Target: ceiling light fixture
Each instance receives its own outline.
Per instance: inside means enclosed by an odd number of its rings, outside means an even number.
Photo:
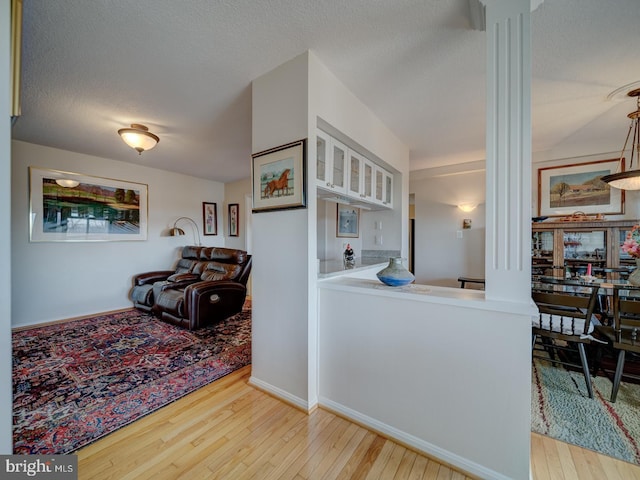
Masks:
[[[131,124],[131,128],[123,128],[117,131],[118,133],[126,144],[138,151],[139,155],[144,151],[152,149],[160,140],[158,136],[150,132],[147,126],[140,124]]]
[[[79,185],[79,181],[64,178],[60,179],[56,179],[56,183],[60,186],[66,188],[73,188]]]
[[[640,87],[627,93],[628,97],[636,97],[637,101],[637,110],[626,115],[631,119],[631,123],[621,154],[617,173],[604,176],[600,179],[612,187],[625,190],[640,190],[640,164],[639,166],[640,156]],[[623,171],[624,166],[625,152],[633,131],[633,136],[629,158],[629,170]]]
[[[194,235],[194,241],[197,241],[196,245],[201,246],[200,239],[200,235],[198,227],[195,221],[188,217],[179,217],[174,223],[173,228],[171,228],[169,232],[171,236],[180,236],[185,235],[185,231],[177,226],[178,222],[182,220],[186,220],[191,222]],[[197,233],[197,240],[196,237],[196,231]]]

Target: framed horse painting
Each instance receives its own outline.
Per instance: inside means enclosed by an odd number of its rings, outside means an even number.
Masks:
[[[285,209],[302,208],[306,207],[305,179],[306,175],[306,141],[304,139],[251,155],[252,157],[252,171],[253,213]]]

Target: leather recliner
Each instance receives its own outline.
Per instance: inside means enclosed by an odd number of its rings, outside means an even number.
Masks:
[[[180,258],[174,270],[164,270],[148,272],[136,275],[133,279],[134,286],[131,291],[131,298],[136,308],[150,313],[155,303],[154,284],[158,284],[155,289],[156,295],[159,290],[160,282],[173,282],[184,281],[188,279],[195,280],[199,279],[200,276],[192,273],[201,261],[200,253],[206,247],[196,246],[185,246],[182,250]]]
[[[155,303],[153,307],[154,314],[159,318],[175,325],[193,330],[221,321],[241,311],[246,297],[246,285],[251,271],[252,257],[242,250],[210,247],[205,247],[200,252],[200,260],[185,279],[157,284],[154,288]],[[200,275],[195,281],[192,277]]]

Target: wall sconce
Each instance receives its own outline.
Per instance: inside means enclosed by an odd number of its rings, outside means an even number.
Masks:
[[[461,203],[463,204],[458,204],[457,207],[461,210],[466,213],[472,212],[477,206],[477,204],[473,203]]]
[[[177,226],[178,222],[182,220],[186,220],[192,223],[192,225],[194,236],[194,241],[197,241],[196,245],[199,246],[201,245],[200,239],[200,235],[198,227],[195,221],[188,217],[179,217],[174,223],[173,228],[170,229],[170,236],[180,236],[185,235],[185,231]],[[195,236],[197,232],[197,237]]]
[[[118,133],[126,144],[138,151],[139,155],[144,151],[149,150],[155,147],[159,141],[159,137],[149,131],[147,126],[140,124],[131,124],[131,128],[123,128],[117,131]]]
[[[79,185],[79,181],[64,178],[60,179],[56,179],[56,183],[60,186],[66,188],[73,188]]]

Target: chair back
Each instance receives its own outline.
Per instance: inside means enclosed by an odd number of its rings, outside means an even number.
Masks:
[[[615,288],[613,297],[614,329],[619,342],[620,340],[620,333],[625,329],[625,337],[630,340],[636,340],[640,347],[640,297],[634,297],[622,294],[623,288]],[[634,336],[634,329],[638,332]]]
[[[538,318],[533,320],[533,326],[538,329],[565,335],[586,335],[592,332],[594,328],[592,317],[596,304],[598,287],[580,287],[579,291],[570,292],[558,290],[532,291],[532,297],[538,308],[539,312]]]

